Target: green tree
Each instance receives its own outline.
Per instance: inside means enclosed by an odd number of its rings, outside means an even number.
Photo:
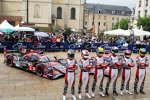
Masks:
[[[148,17],[142,17],[138,18],[137,23],[138,28],[139,27],[142,26],[143,28],[143,30],[148,31],[150,31],[150,16]]]
[[[116,23],[113,27],[112,29],[116,29],[120,28],[126,30],[127,30],[129,26],[129,21],[130,23],[129,19],[122,19]]]
[[[65,29],[65,33],[69,36],[72,32],[71,33],[71,28],[70,27],[66,27]]]

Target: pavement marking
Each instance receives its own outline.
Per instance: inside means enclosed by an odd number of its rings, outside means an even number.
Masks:
[[[115,100],[119,100],[119,99],[113,96],[112,95],[112,99]]]

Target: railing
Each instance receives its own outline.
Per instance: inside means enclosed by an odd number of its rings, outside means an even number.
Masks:
[[[3,50],[5,48],[8,50],[18,50],[20,48],[35,49],[51,50],[65,50],[72,49],[81,50],[86,49],[92,51],[96,51],[94,50],[98,47],[102,47],[106,50],[110,50],[112,48],[110,47],[116,46],[118,47],[120,51],[122,51],[128,49],[134,52],[137,52],[139,48],[134,44],[129,44],[128,47],[124,47],[123,45],[114,44],[110,44],[94,43],[79,43],[75,42],[67,43],[61,42],[63,43],[59,43],[43,42],[37,44],[39,45],[34,45],[34,43],[30,42],[31,43],[27,42],[1,42],[0,45],[0,50]],[[142,45],[142,47],[146,48],[147,51],[150,52],[150,45]]]

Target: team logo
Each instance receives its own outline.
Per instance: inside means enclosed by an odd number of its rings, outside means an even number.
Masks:
[[[28,47],[22,44],[24,43],[18,43],[20,42],[17,43],[11,47],[13,47],[13,49],[15,49],[26,48]]]

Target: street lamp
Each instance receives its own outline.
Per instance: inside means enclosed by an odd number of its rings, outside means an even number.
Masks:
[[[133,31],[131,26],[129,30],[130,34],[130,38],[131,36],[130,41],[131,39],[133,44],[134,42],[134,31]]]
[[[27,3],[26,7],[27,5],[27,16],[26,14],[27,18],[27,25],[29,22],[29,0],[26,1]]]

